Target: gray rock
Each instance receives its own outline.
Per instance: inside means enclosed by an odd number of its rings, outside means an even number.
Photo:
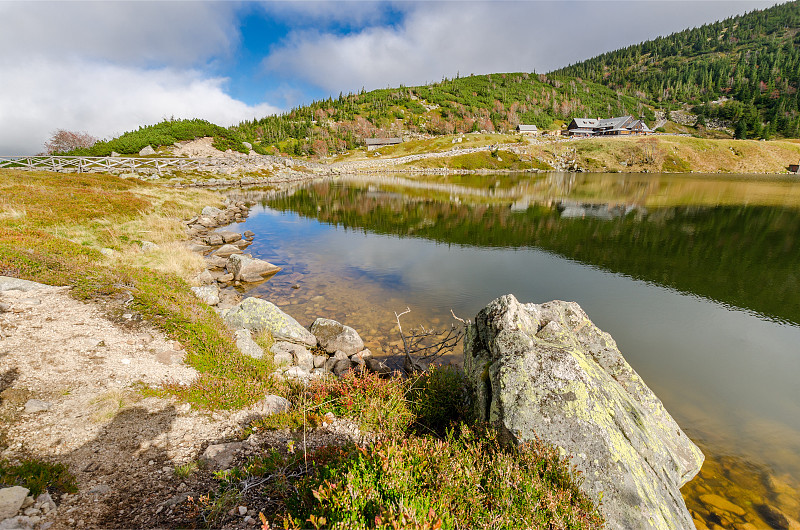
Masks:
[[[373,358],[369,358],[365,359],[366,370],[382,375],[391,375],[393,371],[390,367],[383,362],[377,359]]]
[[[223,245],[224,243],[223,237],[217,233],[211,233],[203,239],[209,245],[214,246]]]
[[[538,438],[558,446],[572,456],[571,462],[584,474],[584,490],[597,501],[602,500],[602,510],[611,529],[661,529],[694,528],[679,489],[700,470],[704,457],[667,412],[659,400],[623,358],[611,336],[598,329],[576,303],[556,301],[540,305],[519,303],[511,294],[492,301],[468,328],[464,343],[465,371],[476,391],[476,413],[478,418],[496,425],[504,436],[514,441],[525,442]]]
[[[216,469],[226,469],[230,467],[237,453],[243,446],[243,442],[233,442],[229,443],[209,445],[202,455],[203,460],[207,461],[210,465]]]
[[[251,240],[254,238],[255,234],[255,233],[249,230],[247,230],[243,232],[243,237],[246,239]]]
[[[222,213],[224,211],[216,207],[210,206],[206,206],[202,209],[201,214],[201,216],[211,217],[215,217]]]
[[[214,218],[208,216],[202,215],[195,223],[203,227],[208,228],[212,228],[218,226],[218,221]]]
[[[25,413],[29,414],[33,413],[49,411],[52,407],[51,403],[42,400],[34,399],[29,399],[25,404],[24,409]]]
[[[353,328],[344,325],[334,320],[319,318],[311,325],[311,332],[316,336],[319,343],[325,350],[332,353],[338,351],[344,352],[348,357],[363,350],[364,346],[363,341],[359,335]]]
[[[207,245],[206,245],[193,242],[187,244],[187,248],[191,251],[194,252],[203,253],[213,248]]]
[[[142,156],[154,155],[156,152],[153,147],[149,145],[140,150],[139,155]]]
[[[247,329],[239,329],[234,334],[237,347],[242,354],[258,359],[262,358],[264,354],[263,350],[252,338],[251,331]]]
[[[333,372],[333,370],[336,364],[336,363],[340,361],[334,357],[328,357],[323,366],[324,371],[329,372]]]
[[[265,277],[277,273],[282,268],[265,261],[241,254],[234,254],[229,257],[226,266],[226,270],[233,275],[234,280],[249,282],[260,281]]]
[[[267,395],[261,400],[248,408],[249,411],[262,416],[266,416],[282,412],[288,412],[291,406],[291,404],[286,398],[275,395]]]
[[[110,248],[104,247],[99,250],[101,254],[107,257],[111,257],[115,254],[114,250]]]
[[[112,489],[109,485],[105,484],[100,484],[91,488],[87,493],[94,495],[104,495],[112,491]]]
[[[41,519],[38,517],[30,517],[22,515],[0,521],[0,530],[34,530],[35,526]],[[46,527],[42,524],[42,528]]]
[[[0,302],[0,313],[11,311],[12,307],[10,303]]]
[[[314,368],[320,368],[324,367],[327,360],[328,360],[328,356],[326,355],[315,355],[314,357],[313,355],[313,360]]]
[[[298,380],[305,382],[309,381],[312,377],[310,371],[305,370],[298,366],[294,366],[284,371],[284,376],[289,379],[293,379]]]
[[[303,344],[312,347],[316,345],[316,338],[293,318],[268,301],[253,297],[249,297],[232,308],[222,312],[222,317],[228,326],[235,329],[244,328],[254,331],[268,330],[276,341],[283,341]]]
[[[245,148],[249,150],[252,150],[252,144],[248,142],[244,142],[244,140],[242,143]]]
[[[209,305],[214,306],[220,303],[219,288],[214,284],[197,287],[191,287],[192,292],[200,299]]]
[[[16,516],[26,499],[29,493],[29,490],[20,486],[13,486],[0,489],[0,521]]]
[[[194,280],[202,286],[205,285],[210,285],[214,283],[214,278],[212,274],[207,269],[202,271],[202,272],[195,276]]]
[[[225,268],[227,263],[227,259],[219,256],[207,256],[205,259],[209,267],[213,269],[221,269]]]
[[[216,250],[212,254],[218,257],[227,258],[234,254],[241,254],[242,250],[235,246],[230,244],[226,244]]]
[[[371,359],[372,355],[371,351],[369,349],[365,349],[362,351],[357,353],[350,356],[350,360],[354,363],[361,365],[365,365],[367,359]]]
[[[112,151],[110,155],[112,157],[119,157],[121,156],[120,153],[118,153],[114,151]]]
[[[223,274],[217,277],[217,281],[220,283],[229,283],[235,280],[233,274],[227,273],[229,274]]]
[[[155,250],[156,250],[160,247],[158,245],[152,242],[148,241],[142,241],[141,243],[141,247],[142,251],[147,252]]]
[[[282,360],[286,354],[291,356],[291,364],[298,366],[305,370],[309,371],[314,368],[314,358],[312,353],[305,347],[299,344],[283,341],[279,341],[272,345],[271,350],[276,357],[280,355]]]
[[[353,364],[349,359],[344,359],[342,360],[338,360],[334,365],[332,371],[335,375],[340,377],[345,374],[348,370],[352,368]]]
[[[222,238],[224,243],[233,243],[238,241],[242,239],[242,235],[236,232],[227,230],[225,231],[219,231],[215,233]]]
[[[4,291],[17,290],[25,292],[38,289],[48,289],[53,287],[51,286],[31,281],[5,276],[0,276],[0,291]]]

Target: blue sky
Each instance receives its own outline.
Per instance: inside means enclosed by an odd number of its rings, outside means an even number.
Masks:
[[[310,101],[366,88],[421,84],[459,75],[514,71],[543,72],[617,48],[774,4],[756,0],[732,1],[591,0],[394,2],[191,2],[135,2],[0,1],[0,154],[31,154],[41,151],[44,142],[56,128],[83,131],[104,139],[168,117],[184,118],[201,117],[225,126],[285,110]]]

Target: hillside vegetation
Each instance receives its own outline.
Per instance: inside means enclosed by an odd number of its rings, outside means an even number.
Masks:
[[[554,72],[557,76],[570,76],[601,84],[622,94],[644,100],[651,105],[676,108],[684,103],[693,105],[702,122],[717,118],[735,125],[737,138],[768,138],[773,136],[800,137],[800,2],[795,1],[713,23],[604,54]]]
[[[138,130],[127,132],[112,140],[96,142],[92,147],[75,149],[67,153],[72,155],[95,156],[110,156],[112,152],[123,154],[137,154],[148,145],[155,148],[161,146],[170,146],[179,141],[184,141],[204,137],[214,137],[214,147],[222,151],[229,149],[245,153],[249,152],[242,143],[241,139],[230,130],[201,119],[181,120],[169,119],[154,125],[142,126]]]

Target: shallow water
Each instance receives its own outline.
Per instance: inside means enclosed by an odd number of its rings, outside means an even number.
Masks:
[[[553,299],[576,300],[600,328],[612,334],[626,358],[708,457],[702,472],[682,490],[699,526],[780,528],[788,518],[800,519],[800,228],[800,181],[780,177],[544,174],[419,178],[391,176],[315,181],[287,191],[248,196],[260,200],[245,223],[233,227],[257,233],[250,252],[285,268],[278,275],[253,289],[308,326],[318,315],[336,319],[357,329],[373,353],[390,356],[399,346],[394,313],[411,308],[402,325],[448,326],[453,321],[449,311],[470,319],[494,297],[512,292],[522,302],[542,302]],[[715,495],[732,502],[734,507],[721,503]]]

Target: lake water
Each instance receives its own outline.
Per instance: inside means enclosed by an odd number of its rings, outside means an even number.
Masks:
[[[450,312],[470,320],[493,298],[512,292],[520,301],[541,303],[553,299],[576,300],[599,327],[612,334],[625,357],[708,458],[699,476],[682,489],[699,528],[786,528],[790,518],[800,520],[800,181],[787,177],[696,175],[554,174],[413,177],[392,175],[343,178],[310,182],[288,190],[265,192],[238,192],[258,201],[246,222],[231,228],[256,232],[255,242],[248,251],[285,269],[250,291],[274,302],[307,326],[318,316],[333,318],[357,329],[376,355],[396,354],[399,344],[394,313],[411,308],[402,325],[446,326],[453,322]]]

